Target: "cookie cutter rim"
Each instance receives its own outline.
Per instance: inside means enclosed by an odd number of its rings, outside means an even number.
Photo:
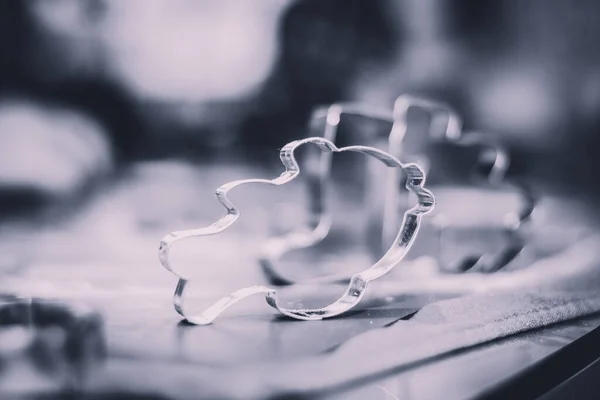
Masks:
[[[537,203],[537,197],[532,193],[532,189],[522,182],[516,181],[507,181],[506,176],[510,163],[510,156],[507,150],[495,141],[485,138],[481,132],[463,131],[463,121],[455,110],[449,105],[443,102],[430,100],[410,95],[402,95],[395,100],[393,113],[395,122],[390,133],[387,150],[398,158],[402,152],[402,146],[404,137],[408,129],[407,116],[410,109],[414,107],[419,107],[429,111],[432,119],[430,126],[445,122],[445,129],[440,137],[432,134],[435,130],[429,128],[429,133],[433,140],[439,143],[448,143],[463,147],[477,146],[481,147],[474,169],[481,165],[481,159],[485,150],[493,154],[493,161],[485,180],[496,189],[506,187],[519,193],[522,203],[518,211],[508,214],[503,229],[509,243],[501,251],[493,253],[487,253],[480,255],[475,263],[468,268],[469,271],[479,270],[490,273],[502,269],[516,258],[525,249],[526,241],[522,233],[524,229],[530,222]],[[384,224],[382,240],[389,239],[393,234],[394,227],[398,225],[398,214],[396,210],[399,203],[399,193],[390,189],[397,185],[398,179],[396,171],[392,170],[388,172],[387,189],[384,213]]]
[[[503,223],[503,233],[507,240],[506,246],[499,252],[480,254],[478,258],[472,265],[467,265],[466,270],[471,272],[476,271],[487,273],[495,272],[505,267],[518,257],[527,246],[527,241],[524,235],[525,228],[532,222],[532,216],[538,201],[533,189],[520,180],[505,178],[511,162],[509,153],[507,149],[481,132],[475,131],[462,132],[460,137],[453,140],[452,143],[462,147],[477,146],[481,148],[477,165],[484,165],[482,159],[486,152],[493,154],[493,161],[487,176],[474,176],[478,180],[485,180],[493,189],[500,190],[504,188],[517,192],[521,201],[520,209],[506,214]],[[458,268],[464,269],[464,265]]]
[[[226,309],[235,303],[253,294],[265,293],[267,303],[283,314],[295,319],[306,320],[318,320],[339,315],[355,307],[364,296],[368,283],[390,272],[404,257],[412,245],[419,229],[421,217],[433,209],[435,202],[433,194],[425,187],[425,172],[416,164],[404,164],[390,154],[372,147],[364,146],[350,146],[338,148],[333,142],[325,138],[313,137],[288,143],[280,150],[280,158],[286,170],[279,177],[272,179],[249,179],[233,181],[223,185],[216,190],[217,199],[226,208],[226,214],[214,223],[203,228],[168,233],[161,241],[159,248],[159,260],[164,267],[179,277],[173,300],[175,310],[190,323],[201,325],[210,324]],[[191,281],[178,273],[170,264],[168,256],[170,248],[179,240],[191,237],[206,236],[220,233],[235,223],[241,214],[227,196],[228,191],[243,184],[260,183],[279,186],[289,182],[299,175],[300,169],[294,155],[295,149],[309,143],[315,144],[323,152],[335,153],[348,152],[357,152],[376,158],[390,168],[401,169],[407,173],[406,188],[417,196],[417,204],[405,212],[402,224],[394,241],[387,252],[375,263],[360,273],[353,275],[344,294],[335,301],[324,307],[313,309],[294,309],[281,306],[278,302],[276,290],[265,286],[254,286],[241,289],[219,300],[199,315],[193,316],[187,315],[184,304],[186,290]]]

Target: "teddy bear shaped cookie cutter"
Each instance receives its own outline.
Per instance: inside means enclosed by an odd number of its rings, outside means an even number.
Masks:
[[[264,294],[268,304],[283,314],[292,318],[302,320],[319,320],[343,314],[356,306],[364,296],[369,283],[389,273],[404,257],[412,245],[420,227],[422,216],[433,209],[435,202],[433,194],[424,187],[426,177],[424,171],[416,164],[405,164],[387,152],[369,146],[356,146],[338,147],[331,141],[325,138],[313,137],[287,143],[280,151],[280,158],[285,170],[279,177],[272,179],[248,179],[229,182],[219,187],[215,192],[217,199],[224,207],[226,211],[225,215],[209,226],[197,229],[171,232],[161,240],[159,248],[159,259],[162,265],[179,278],[173,298],[174,309],[190,323],[198,325],[209,325],[231,305],[249,296],[256,294]],[[320,151],[326,154],[348,152],[360,153],[381,161],[386,167],[403,170],[406,177],[405,188],[416,196],[417,204],[405,212],[397,234],[391,246],[381,258],[367,269],[352,276],[345,291],[338,299],[326,306],[318,308],[285,308],[278,300],[276,288],[258,285],[240,289],[222,298],[198,315],[190,315],[185,308],[186,293],[191,283],[190,277],[178,270],[169,260],[169,250],[180,240],[191,237],[202,237],[221,233],[233,225],[240,217],[240,211],[229,199],[227,195],[229,191],[241,185],[252,184],[262,184],[278,186],[283,185],[295,179],[301,172],[294,153],[296,149],[307,144],[316,145]]]

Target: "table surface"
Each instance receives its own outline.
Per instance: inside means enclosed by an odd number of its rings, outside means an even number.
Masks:
[[[358,334],[387,326],[402,318],[408,318],[422,306],[435,300],[435,296],[412,296],[391,304],[366,308],[343,318],[307,323],[281,318],[259,296],[233,308],[212,326],[198,327],[184,324],[172,309],[171,296],[177,279],[161,267],[157,259],[158,242],[167,231],[207,225],[223,212],[212,196],[214,188],[225,181],[249,176],[269,176],[268,171],[236,168],[195,168],[179,163],[139,164],[121,181],[107,187],[66,220],[48,225],[14,224],[0,228],[1,274],[0,291],[81,302],[91,305],[103,313],[109,352],[106,370],[135,372],[136,363],[199,365],[225,368],[229,365],[251,364],[298,358],[329,351]],[[592,316],[501,340],[416,365],[376,381],[371,381],[338,393],[328,393],[323,396],[332,399],[461,398],[472,397],[545,357],[600,325],[600,317]],[[198,272],[197,308],[238,287],[266,283],[255,259],[262,238],[274,230],[287,229],[298,221],[304,207],[299,184],[277,193],[272,188],[248,187],[231,196],[245,205],[243,216],[232,231],[202,246],[192,243],[179,260],[195,265],[213,265]],[[342,216],[351,215],[362,206],[346,201],[355,197],[342,194],[337,199],[342,222],[337,228],[347,241],[343,258],[339,257],[341,250],[332,245],[337,264],[360,270],[371,259],[360,246],[360,222]],[[273,213],[284,217],[274,224],[271,219]],[[165,367],[163,380],[169,380],[169,368]],[[323,273],[318,268],[298,273]],[[313,300],[324,301],[316,293]],[[302,301],[292,296],[289,301]]]

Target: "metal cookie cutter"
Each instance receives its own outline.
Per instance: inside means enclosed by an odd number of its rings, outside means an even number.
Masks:
[[[21,396],[54,393],[70,393],[84,389],[87,377],[101,364],[106,355],[106,346],[101,315],[81,307],[53,301],[4,295],[0,295],[0,398],[7,396]]]
[[[385,127],[390,134],[363,136],[358,139],[404,160],[417,160],[421,165],[430,163],[424,154],[412,152],[406,142],[407,137],[417,135],[427,143],[448,144],[454,147],[466,150],[475,156],[470,174],[472,179],[471,185],[478,188],[507,189],[519,194],[522,204],[516,213],[508,214],[501,233],[507,240],[500,250],[492,249],[465,255],[456,263],[446,259],[445,247],[451,247],[449,238],[454,228],[443,222],[448,219],[440,214],[424,223],[424,228],[429,227],[430,233],[422,232],[417,242],[424,241],[431,247],[431,235],[435,239],[437,250],[434,255],[439,268],[446,271],[479,270],[491,272],[505,266],[521,252],[525,244],[523,233],[535,205],[535,199],[528,187],[506,179],[509,160],[507,152],[484,135],[477,133],[462,133],[462,119],[445,103],[403,94],[396,100],[393,111],[358,103],[342,103],[316,109],[311,118],[311,133],[324,120],[322,131],[323,137],[335,143],[338,139],[338,129],[343,118],[352,116],[367,119]],[[307,185],[309,221],[307,225],[284,235],[275,236],[266,241],[262,251],[261,264],[266,275],[272,284],[291,284],[297,282],[281,265],[280,261],[289,251],[316,246],[329,235],[331,227],[331,194],[328,189],[331,172],[331,155],[325,154],[318,158],[309,159],[304,177]],[[373,259],[380,257],[393,239],[403,212],[411,201],[401,190],[402,173],[397,170],[388,170],[388,177],[384,176],[377,170],[369,168],[366,184],[368,225],[365,239]],[[409,112],[413,109],[418,109],[430,114],[428,127],[416,131],[409,121]],[[340,273],[332,275],[310,279],[311,282],[348,280],[349,274]],[[385,196],[374,196],[378,191],[372,189],[385,187]]]
[[[389,136],[389,152],[399,157],[417,156],[421,161],[427,156],[414,149],[407,148],[408,116],[410,108],[417,106],[429,110],[431,116],[430,129],[424,139],[430,151],[437,148],[439,160],[442,154],[454,153],[451,164],[466,163],[469,169],[462,178],[467,178],[464,187],[471,188],[467,195],[460,196],[459,186],[452,179],[460,180],[460,176],[451,178],[447,198],[442,198],[436,215],[431,217],[428,223],[437,242],[436,260],[441,270],[449,272],[473,271],[494,272],[508,265],[522,252],[526,244],[525,232],[536,204],[536,199],[529,187],[515,180],[508,179],[506,175],[510,162],[508,151],[485,134],[477,132],[463,132],[461,119],[451,107],[443,103],[430,101],[410,96],[400,96],[394,104],[394,125]],[[469,225],[467,218],[448,223],[448,215],[443,206],[453,201],[459,204],[468,213],[478,210],[488,211],[493,205],[478,200],[486,191],[495,196],[507,192],[517,195],[519,204],[507,212],[499,226],[485,227],[484,230],[493,231],[502,236],[501,245],[488,237],[480,243],[471,240],[480,236],[484,238],[486,234]],[[389,171],[386,186],[388,190],[385,205],[382,243],[388,242],[395,227],[398,223],[398,215],[406,205],[401,203],[408,201],[396,190],[399,180],[396,171]],[[456,254],[457,243],[473,242],[474,246]],[[431,156],[424,163],[430,166],[436,156]],[[441,193],[445,192],[437,185],[443,182],[431,182]],[[467,231],[470,238],[459,237]],[[426,246],[431,249],[432,241],[428,240]],[[432,174],[436,166],[432,164],[431,169]],[[438,167],[438,172],[446,169]]]
[[[179,277],[173,300],[175,309],[178,313],[191,323],[201,325],[210,324],[228,307],[244,298],[257,293],[264,293],[268,304],[283,314],[296,319],[305,320],[318,320],[339,315],[353,308],[360,302],[366,291],[368,283],[390,272],[404,257],[410,248],[419,230],[422,215],[431,211],[434,206],[434,198],[432,193],[424,187],[426,174],[415,164],[403,164],[396,158],[385,152],[371,147],[361,146],[338,147],[328,139],[316,137],[290,142],[280,150],[280,158],[286,170],[276,179],[249,179],[230,182],[218,188],[216,192],[217,199],[226,208],[226,215],[211,225],[203,228],[169,233],[161,240],[159,248],[159,260],[164,267]],[[405,212],[397,234],[390,247],[384,255],[370,267],[362,272],[352,276],[345,292],[334,302],[324,307],[313,309],[292,309],[283,307],[278,301],[275,289],[263,286],[257,286],[241,289],[218,301],[198,316],[188,315],[184,304],[186,291],[190,284],[190,278],[173,267],[169,261],[169,251],[176,242],[189,237],[213,235],[224,231],[234,224],[240,216],[240,211],[227,197],[228,192],[238,186],[248,184],[264,184],[278,186],[288,183],[299,175],[300,169],[294,153],[297,148],[307,144],[314,144],[324,153],[356,152],[375,158],[388,167],[402,169],[406,175],[406,188],[416,196],[416,205]]]

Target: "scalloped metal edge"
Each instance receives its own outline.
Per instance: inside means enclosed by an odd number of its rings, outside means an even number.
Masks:
[[[290,285],[298,282],[294,279],[288,276],[278,268],[279,261],[289,252],[308,248],[316,245],[326,238],[330,231],[332,222],[325,188],[328,184],[331,165],[331,153],[322,152],[320,156],[318,170],[305,172],[309,201],[309,226],[300,227],[286,234],[269,237],[261,248],[260,263],[270,283],[277,285]],[[354,115],[385,122],[393,124],[393,117],[391,112],[380,108],[359,103],[337,103],[324,107],[317,108],[312,112],[311,122],[325,118],[324,138],[335,143],[338,129],[342,115]],[[350,274],[340,273],[304,280],[303,283],[311,283],[347,281],[351,278]]]
[[[451,106],[446,103],[424,99],[408,95],[404,95],[397,98],[394,105],[394,125],[390,133],[388,150],[392,155],[399,156],[402,150],[402,143],[408,128],[406,121],[409,110],[414,107],[418,107],[428,110],[432,113],[432,119],[431,126],[441,123],[445,124],[442,137],[436,138],[441,142],[451,143],[463,147],[479,146],[484,149],[480,155],[486,150],[493,153],[493,161],[489,173],[485,178],[488,184],[497,189],[504,187],[517,191],[523,200],[521,207],[517,212],[507,215],[507,222],[503,230],[510,243],[498,252],[481,254],[477,262],[468,269],[486,272],[494,272],[506,266],[522,252],[526,245],[526,240],[523,235],[523,231],[530,222],[537,202],[537,198],[531,189],[521,182],[506,180],[506,173],[510,164],[510,157],[508,151],[502,146],[478,132],[464,132],[462,119]],[[389,240],[398,225],[397,212],[399,193],[393,190],[399,178],[395,170],[391,170],[388,175],[388,180],[384,216],[383,240]]]
[[[179,277],[173,300],[175,310],[190,323],[201,325],[208,325],[230,306],[246,297],[264,292],[267,303],[283,314],[296,319],[305,320],[318,320],[339,315],[355,307],[364,296],[368,283],[390,272],[404,257],[412,245],[418,232],[422,215],[431,211],[436,203],[433,194],[424,187],[426,177],[422,169],[417,164],[404,164],[390,154],[369,146],[351,146],[339,148],[332,142],[326,138],[313,137],[288,143],[280,150],[280,158],[286,170],[276,179],[250,179],[233,181],[219,187],[215,193],[218,200],[226,209],[226,214],[216,222],[204,228],[169,233],[161,240],[159,248],[159,260],[164,267]],[[391,168],[403,169],[407,175],[406,188],[417,196],[417,204],[405,212],[399,232],[388,251],[372,266],[360,273],[353,275],[347,288],[343,295],[331,304],[321,308],[310,309],[306,308],[298,309],[285,308],[278,303],[276,290],[265,286],[255,286],[241,289],[219,300],[198,316],[187,315],[184,304],[186,290],[191,282],[175,270],[169,262],[169,249],[179,240],[190,237],[199,237],[217,234],[225,230],[235,223],[240,216],[240,212],[228,198],[227,193],[237,186],[254,183],[266,184],[278,186],[286,184],[299,175],[300,169],[294,155],[295,149],[306,144],[315,144],[324,153],[358,152],[373,157]]]

